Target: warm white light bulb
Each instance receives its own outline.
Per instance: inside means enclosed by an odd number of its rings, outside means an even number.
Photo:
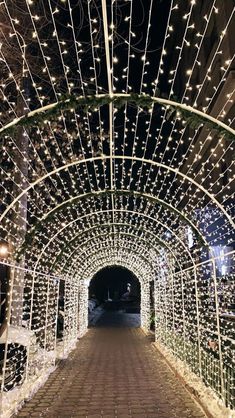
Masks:
[[[0,256],[2,257],[6,257],[8,254],[8,248],[6,244],[0,244]]]

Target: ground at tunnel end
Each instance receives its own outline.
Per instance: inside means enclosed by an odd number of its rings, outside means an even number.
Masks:
[[[62,361],[56,370],[49,378],[45,385],[37,392],[33,399],[26,403],[16,417],[74,418],[78,417],[89,418],[205,418],[204,414],[200,408],[194,401],[184,387],[167,366],[164,360],[151,344],[140,328],[91,328],[85,336],[78,342],[77,347],[71,354],[67,360]]]

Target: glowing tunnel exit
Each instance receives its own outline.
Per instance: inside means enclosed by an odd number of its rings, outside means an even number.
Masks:
[[[106,326],[117,326],[140,327],[140,303],[141,295],[140,282],[130,271],[125,268],[117,266],[109,266],[97,272],[90,282],[89,289],[88,314],[89,318],[89,325]]]
[[[89,326],[97,325],[100,326],[115,326],[141,327],[147,331],[150,327],[151,305],[151,299],[155,296],[151,290],[150,279],[151,275],[147,264],[138,269],[135,264],[132,265],[131,260],[126,255],[126,260],[121,263],[106,261],[104,259],[102,264],[94,269],[94,264],[89,278],[79,280],[78,322],[79,335],[83,336]]]

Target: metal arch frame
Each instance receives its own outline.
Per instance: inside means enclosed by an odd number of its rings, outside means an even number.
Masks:
[[[71,249],[71,251],[68,257],[68,261],[71,258],[78,247],[75,248],[75,251],[73,246]],[[52,267],[57,266],[59,262],[56,259],[54,263],[53,261]],[[104,227],[105,227],[109,226],[111,229],[112,225],[106,225],[108,224],[104,225]],[[194,265],[194,261],[191,257],[192,265]],[[125,225],[125,226],[128,224],[120,224],[120,226]],[[73,240],[73,242],[76,241],[76,236]],[[125,234],[129,236],[132,234],[127,234],[127,233]],[[136,243],[137,246],[138,242],[138,240]],[[117,233],[123,233],[121,232],[123,231],[119,232]],[[98,229],[98,227],[93,227],[96,228]],[[115,235],[114,233],[111,235]],[[65,261],[64,266],[66,263]],[[135,234],[134,236],[136,237]],[[116,223],[115,225],[117,225]],[[82,243],[81,245],[83,245]],[[160,245],[162,245],[161,243]],[[149,247],[149,244],[148,245]],[[63,252],[64,254],[64,251]],[[63,270],[63,267],[62,268]]]
[[[95,257],[96,254],[100,254],[100,259],[105,256],[106,257],[110,256],[110,254],[116,253],[116,255],[120,257],[119,254],[119,250],[121,255],[125,254],[125,258],[132,259],[133,257],[136,259],[140,260],[144,270],[146,265],[152,270],[150,271],[154,271],[154,265],[151,263],[155,261],[152,259],[146,258],[146,255],[140,254],[136,248],[134,251],[129,252],[128,241],[126,241],[124,237],[120,241],[121,243],[126,245],[126,247],[123,247],[119,248],[116,246],[114,246],[109,249],[105,246],[102,248],[103,252],[102,250],[101,254],[99,249],[97,250],[95,246],[91,247],[92,251],[90,257]],[[86,268],[85,266],[90,263],[90,259],[86,259],[85,263],[81,265],[81,269],[80,267],[78,271],[82,271]],[[78,260],[77,261],[77,257],[69,267],[68,272],[69,272],[74,268],[74,264],[76,264]],[[105,243],[105,241],[102,242]]]
[[[148,215],[143,214],[141,213],[141,214],[136,216],[143,217],[145,217],[160,225],[174,235],[176,239],[184,249],[188,255],[192,262],[194,265],[194,261],[192,256],[189,250],[184,243],[173,230],[172,230],[167,226],[160,221],[153,218]],[[133,228],[137,228],[136,226],[131,224],[122,223],[115,222],[117,223],[107,224],[97,224],[88,229],[84,229],[82,233],[75,236],[66,248],[67,249],[74,240],[78,237],[83,235],[83,233],[88,232],[92,230],[97,228],[110,227],[113,225],[120,226],[127,226]],[[113,212],[130,213],[137,214],[135,211],[123,210],[114,209],[116,210]],[[154,235],[154,234],[148,231],[148,229],[142,227],[142,228],[146,233],[150,235]],[[102,213],[111,212],[112,212],[111,208],[110,210],[102,211]],[[92,212],[92,216],[94,214],[100,213],[98,212]],[[65,251],[61,250],[60,254],[64,252]],[[55,261],[56,262],[52,264],[54,265],[57,262]],[[155,235],[154,239],[156,239]]]
[[[99,260],[93,260],[97,253],[101,254],[98,250],[91,255],[92,260],[89,265],[83,267],[87,270],[87,275],[84,279],[83,274],[83,269],[80,270],[78,277],[78,282],[81,283],[82,278],[84,284],[84,281],[87,288],[89,286],[92,279],[96,273],[106,267],[113,265],[123,267],[134,274],[137,280],[139,281],[141,290],[141,308],[143,307],[142,304],[144,295],[143,295],[142,291],[145,286],[154,276],[155,269],[150,265],[146,270],[146,263],[139,259],[140,256],[135,254],[130,257],[130,254],[127,253],[127,257],[124,256],[125,252],[125,247],[123,247],[119,257],[117,248],[113,249],[111,254],[107,254],[105,251]],[[80,291],[85,296],[85,300],[87,304],[87,289],[86,291],[83,285],[80,289]],[[141,314],[146,311],[141,309]],[[147,264],[149,265],[149,260],[147,260]],[[88,310],[86,308],[86,316]]]
[[[190,258],[192,258],[191,254],[189,250],[184,243],[179,237],[176,232],[175,232],[170,228],[159,220],[152,217],[143,213],[138,212],[129,210],[115,209],[114,211],[118,213],[130,213],[138,216],[139,217],[143,217],[149,219],[154,222],[161,225],[164,228],[168,230],[171,234],[175,236],[176,240],[180,242],[180,243],[188,254]],[[113,224],[98,224],[91,227],[91,228],[86,229],[85,228],[81,234],[82,236],[83,233],[99,227],[115,225],[122,226],[120,225],[132,227],[134,228],[135,226],[131,224],[127,224],[120,222],[116,222]],[[89,214],[84,215],[80,218],[76,218],[74,221],[82,219],[85,217],[89,217],[94,215],[112,212],[112,209],[102,211],[92,212]],[[153,234],[143,227],[141,227],[142,229],[151,235]]]
[[[74,250],[72,254],[68,257],[63,266],[63,270],[65,268],[66,264],[68,264],[69,261],[74,253],[74,252],[78,250],[78,248],[85,246],[83,245],[93,240],[93,237],[86,240],[83,244],[79,244]],[[96,238],[113,236],[115,234],[111,232],[111,233],[102,234],[98,234],[96,237]],[[172,251],[169,247],[166,247],[168,250],[172,255],[178,264],[180,265],[179,261],[178,260]],[[119,234],[125,237],[129,237],[134,236],[132,237],[136,238],[136,235],[133,234],[121,233]],[[87,247],[85,250],[80,252],[74,262],[76,262],[79,257],[81,257],[82,254],[87,254]],[[129,242],[125,240],[126,244],[127,243],[130,243],[129,249],[133,252],[135,252],[132,248],[131,246],[133,245],[129,240]],[[140,247],[144,250],[146,251],[145,247],[140,245],[139,246],[137,241],[135,244]],[[155,246],[154,249],[156,252],[160,252],[159,251]],[[106,241],[104,239],[103,241],[101,240],[100,242],[105,244]],[[88,248],[92,248],[97,245],[95,244],[94,246],[91,246]],[[124,240],[120,240],[119,238],[119,242],[123,242]],[[143,237],[141,240],[144,241]]]
[[[90,276],[94,274],[93,271],[98,271],[103,268],[107,266],[122,266],[130,269],[138,277],[141,284],[149,281],[156,276],[156,269],[154,270],[150,263],[146,264],[148,260],[139,258],[136,253],[132,254],[132,257],[128,257],[128,260],[122,260],[119,256],[117,252],[113,251],[108,255],[103,253],[102,257],[98,261],[96,257],[97,252],[92,253],[92,263],[86,263],[86,270],[81,268],[76,276],[78,283],[85,278],[86,281]],[[121,256],[126,258],[127,254],[124,252],[120,252]],[[72,267],[68,274],[74,274]],[[134,267],[134,264],[138,264],[137,268]],[[89,272],[92,271],[92,273]]]
[[[103,211],[91,212],[90,214],[84,215],[75,219],[71,221],[67,224],[61,229],[54,234],[52,238],[50,238],[46,245],[45,244],[35,264],[35,271],[42,256],[46,249],[57,236],[63,231],[69,227],[69,226],[78,221],[89,216],[96,215],[100,213],[110,212],[110,210],[106,210],[108,211]],[[143,216],[153,220],[153,221],[158,222],[158,221],[148,215],[140,214],[137,211],[137,216]],[[181,241],[179,237],[176,238]],[[119,210],[119,211],[123,212],[120,210]],[[162,242],[164,242],[163,239]]]
[[[89,276],[93,276],[85,278],[85,280],[89,280],[89,283],[97,272],[107,267],[117,266],[125,268],[132,272],[136,277],[141,285],[145,282],[145,280],[140,278],[145,274],[143,265],[141,265],[139,269],[137,266],[137,269],[133,268],[133,264],[130,260],[128,261],[123,261],[119,260],[115,261],[116,255],[115,256],[114,252],[108,260],[108,257],[104,255],[100,261],[102,261],[92,269],[91,270],[91,265],[88,265],[87,269],[92,271],[87,275]],[[150,274],[151,277],[152,272],[151,274],[147,272],[147,273],[148,278]]]
[[[163,246],[165,246],[172,255],[174,259],[175,259],[177,264],[180,265],[180,264],[176,256],[169,246],[167,244],[163,244]],[[78,246],[74,251],[74,252],[81,246],[82,246],[88,242],[94,239],[93,238],[93,237],[87,240],[82,244],[78,245]],[[115,235],[114,233],[111,233],[107,234],[100,234],[95,238],[99,238],[101,236],[110,236]],[[120,233],[123,235],[127,236],[131,236],[131,234]],[[86,250],[85,250],[78,255],[81,256],[81,254],[86,253]],[[67,259],[63,267],[64,268],[66,264],[67,264],[69,259]],[[136,235],[132,235],[135,237],[136,239]],[[71,256],[69,258],[73,257],[72,256],[72,253]],[[161,241],[160,239],[159,241]]]
[[[88,263],[83,267],[82,265],[81,268],[79,270],[79,279],[83,273],[84,269],[90,269],[90,266],[93,265],[93,259],[92,261],[89,265]],[[155,267],[150,264],[148,258],[147,260],[147,264],[150,269],[152,275],[154,276],[156,272]],[[111,257],[113,258],[118,257],[118,249],[115,247],[112,248]],[[91,254],[92,259],[93,258],[98,254],[100,254],[100,253],[99,249]],[[145,265],[146,266],[146,262],[144,260],[144,266],[142,263],[140,268],[144,270],[142,271],[146,271]],[[108,257],[110,257],[110,255],[106,254],[102,255],[104,256],[100,256],[104,259],[106,259]],[[66,274],[71,274],[71,271],[74,267],[74,263],[73,263],[69,270],[70,271]],[[125,254],[125,249],[126,248],[122,247],[122,253]],[[139,257],[139,253],[134,253],[135,258],[136,257]],[[103,265],[104,267],[107,265],[105,261]],[[181,267],[179,266],[180,267],[180,271],[182,271]],[[127,255],[130,255],[130,253],[127,253]],[[106,251],[107,251],[106,247],[105,250]],[[117,254],[114,253],[117,252]],[[127,257],[128,259],[130,258],[128,257]],[[119,265],[121,264],[120,262]]]
[[[126,189],[115,189],[115,191],[110,189],[111,190],[106,190],[90,192],[75,196],[59,204],[49,211],[40,219],[40,223],[45,220],[47,221],[47,217],[49,217],[53,212],[58,210],[58,208],[62,207],[62,210],[68,207],[70,203],[87,197],[95,198],[93,197],[98,197],[101,195],[109,195],[113,194],[119,196],[119,193],[125,195],[131,196],[132,194],[138,197],[144,197],[148,201],[154,200],[158,204],[166,207],[171,213],[175,213],[181,218],[182,218],[191,226],[195,233],[199,235],[205,245],[209,245],[203,235],[194,223],[184,214],[176,208],[170,204],[156,197],[146,193],[142,193],[137,191],[130,191]],[[30,232],[38,228],[32,227],[28,232],[28,234],[32,234]]]
[[[200,190],[207,195],[210,199],[223,213],[228,220],[234,229],[235,228],[235,224],[230,216],[224,208],[213,195],[207,191],[204,187],[188,176],[177,169],[155,161],[137,157],[115,155],[114,160],[123,160],[137,161],[148,164],[152,166],[160,167],[176,174],[193,184]],[[32,183],[17,196],[8,206],[5,210],[0,217],[0,223],[2,220],[14,205],[30,190],[43,181],[48,178],[59,172],[69,168],[76,165],[84,164],[88,162],[93,162],[97,161],[110,160],[111,156],[105,156],[101,157],[93,157],[81,160],[74,161],[66,164],[55,169],[36,180]]]
[[[164,228],[165,228],[171,232],[185,249],[193,263],[193,259],[190,252],[189,251],[183,242],[172,229],[167,226],[160,221],[148,215],[138,212],[126,210],[115,209],[114,212],[129,213],[135,214],[139,217],[144,217],[150,219],[154,222],[158,223],[159,224]],[[99,214],[112,212],[110,211],[112,210],[104,210],[106,211],[102,211],[92,212],[88,214],[82,216],[70,222],[64,227],[60,230],[56,232],[43,248],[39,257],[40,258],[45,250],[48,246],[48,244],[52,242],[60,233],[62,231],[72,224],[73,223],[87,217]]]
[[[155,270],[151,263],[150,265],[149,259],[147,259],[138,253],[137,252],[133,252],[131,253],[127,253],[127,258],[129,260],[130,257],[128,257],[129,255],[133,256],[137,259],[141,259],[141,266],[144,272],[145,271],[146,271],[145,267],[147,263],[147,265],[150,269],[150,270],[154,275]],[[105,259],[110,256],[113,258],[117,256],[118,258],[118,249],[114,246],[111,251],[110,255],[101,253],[101,257],[99,258]],[[83,268],[79,269],[79,272],[78,277],[80,278],[83,272],[84,268],[87,268],[87,266],[83,266]],[[74,262],[70,267],[69,271],[65,274],[69,276],[71,273],[71,271],[74,267]],[[100,254],[99,250],[95,251],[91,254],[92,258],[96,256],[96,254]],[[121,253],[125,254],[126,252],[124,247],[122,247],[122,249]],[[94,260],[89,264],[88,268],[92,264]],[[107,251],[107,248],[104,248],[105,251]],[[74,261],[77,262],[77,260]],[[117,254],[114,253],[116,252]]]
[[[127,240],[122,238],[123,239],[119,239],[118,242],[121,243],[125,242],[128,247],[132,253],[138,254],[140,254],[136,252],[137,250],[138,249],[133,249],[132,244],[131,242]],[[81,246],[79,244],[74,250],[73,252],[68,258],[65,262],[62,268],[63,269],[65,268],[75,251]],[[86,254],[86,250],[80,252],[72,264],[73,266],[77,261],[80,256],[81,257],[82,254]],[[99,238],[104,236],[108,237],[113,235],[113,233],[108,233],[110,234],[100,234],[96,237]],[[128,237],[132,234],[128,234],[122,233],[120,235],[124,237]],[[159,249],[158,250],[155,246],[154,249],[155,252],[160,254]],[[106,245],[105,242],[107,241],[103,240],[103,242],[101,239],[100,243]],[[97,246],[96,245],[96,244],[93,246],[88,247],[91,249],[92,249]],[[145,247],[140,245],[139,246],[141,249],[142,247],[144,251],[145,249]],[[145,260],[145,262],[149,260],[147,258],[142,256]],[[104,248],[107,249],[107,247],[102,248],[101,246],[102,251]],[[136,245],[138,248],[138,244],[136,241]],[[115,248],[114,244],[111,248]],[[92,239],[90,239],[85,242],[88,242]],[[134,235],[133,235],[134,237],[136,236]]]
[[[140,271],[135,270],[134,272],[133,268],[132,270],[128,263],[126,265],[124,262],[123,266],[120,262],[119,264],[115,264],[117,267],[124,268],[130,271],[136,278],[140,284],[141,286],[142,282],[140,278],[139,279]],[[102,265],[97,269],[93,272],[91,273],[92,275],[92,277],[85,280],[89,280],[89,284],[96,274],[97,273],[103,269],[107,267],[113,267],[114,265],[114,264],[106,264],[105,262],[104,267],[102,267]]]
[[[42,252],[41,252],[39,257],[38,258],[34,268],[36,270],[37,267],[42,256],[42,255],[45,251],[47,246],[50,245],[51,241],[62,231],[58,231],[48,242],[44,247]],[[75,222],[81,219],[82,218],[78,218],[76,219],[75,219],[65,226],[64,225],[63,229],[66,229],[68,225],[70,225]],[[132,233],[133,237],[143,240],[143,238],[138,237]],[[112,233],[112,235],[115,235],[115,233]],[[93,237],[88,240],[95,238]],[[85,244],[83,243],[82,243],[81,246]],[[108,224],[111,225],[113,224]],[[129,236],[131,235],[130,233]],[[85,216],[87,216],[86,214]],[[128,235],[127,233],[126,235]],[[86,240],[85,242],[87,242]]]
[[[48,246],[61,232],[74,223],[78,221],[79,221],[85,217],[87,217],[95,215],[104,213],[104,211],[100,211],[96,212],[92,212],[91,214],[87,214],[82,216],[75,219],[74,219],[64,226],[63,227],[62,229],[56,232],[53,236],[47,243],[43,248],[43,249],[40,254],[39,259],[40,259],[42,255],[45,251]],[[101,224],[99,225],[100,227],[103,225],[111,226],[114,224]],[[80,234],[82,235],[85,231],[84,231]],[[111,210],[106,211],[109,212],[111,212]],[[37,264],[39,261],[40,260],[37,260]],[[135,226],[129,225],[130,226],[134,227]],[[147,231],[150,235],[151,233]],[[93,227],[90,228],[93,229]],[[89,231],[89,229],[86,230]],[[136,238],[138,237],[136,236],[135,236]],[[122,225],[121,223],[120,225]]]
[[[84,234],[82,233],[86,233],[87,231],[96,230],[104,228],[112,228],[112,226],[118,226],[122,227],[123,226],[127,226],[133,228],[133,225],[118,223],[110,224],[97,224],[88,229],[84,230],[81,234],[74,235],[76,236],[69,242],[69,245],[65,246],[65,248],[61,250],[59,254],[56,258],[55,262],[53,262],[52,267],[58,263],[57,259],[61,256],[63,257],[63,255],[65,251],[69,247],[71,248],[71,252],[68,254],[68,258],[72,258],[71,257],[73,253],[73,249],[72,245],[75,244],[76,240]],[[143,238],[130,233],[127,233],[126,231],[126,235],[131,236],[135,236],[137,240],[139,239],[143,240]],[[113,235],[118,235],[121,232],[117,231],[117,234],[114,233],[116,232],[113,232]],[[147,231],[148,234],[154,235],[152,234]],[[147,242],[148,246],[150,246],[149,242]]]
[[[172,100],[155,97],[150,96],[153,103],[161,104],[164,106],[171,106],[175,108],[179,108],[191,114],[192,113],[203,118],[204,119],[215,124],[229,132],[231,134],[235,136],[235,130],[223,122],[191,106],[180,103]],[[29,112],[25,115],[17,118],[3,126],[0,130],[0,134],[4,133],[7,129],[18,125],[20,121],[25,120],[25,121],[29,118],[33,118],[36,114],[44,113],[54,109],[59,103],[63,103],[63,101],[55,102],[48,105],[43,106],[35,110]],[[97,94],[93,96],[87,96],[88,99],[92,97],[99,99],[101,99],[105,97],[109,97],[110,99],[119,98],[125,98],[129,101],[133,100],[131,94],[123,93],[112,93],[110,92],[106,94]],[[78,96],[77,100],[84,99],[84,96]],[[115,106],[115,100],[114,103]]]
[[[114,265],[124,267],[128,269],[133,273],[135,274],[141,284],[142,283],[146,280],[142,280],[138,277],[137,276],[143,274],[142,269],[144,269],[144,268],[141,264],[141,270],[140,270],[137,272],[135,272],[129,265],[128,268],[124,261],[124,263],[120,261],[118,264],[112,263],[105,261],[107,257],[107,256],[104,255],[102,259],[103,260],[104,260],[101,265],[100,263],[99,266],[95,267],[91,274],[94,277],[95,274],[99,271],[106,267],[111,267]],[[114,262],[115,261],[115,254],[112,254],[111,257],[111,261],[113,257]],[[152,270],[152,275],[155,276],[156,270]],[[87,268],[90,270],[91,268],[91,264],[89,264]],[[89,281],[93,278],[87,278],[84,280],[89,280]],[[97,253],[93,253],[93,256],[98,253],[96,252]],[[182,270],[179,271],[182,272]]]

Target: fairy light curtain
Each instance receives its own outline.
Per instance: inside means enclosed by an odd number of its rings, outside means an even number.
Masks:
[[[72,296],[72,287],[79,289],[79,281],[90,279],[95,272],[106,265],[117,264],[135,267],[146,295],[146,301],[142,300],[142,308],[148,318],[148,282],[157,278],[160,291],[173,276],[177,291],[179,274],[211,257],[211,248],[222,248],[229,270],[216,272],[218,281],[227,274],[232,281],[232,256],[225,257],[226,247],[231,254],[234,248],[234,89],[233,76],[235,47],[232,40],[235,21],[233,1],[171,0],[162,1],[118,0],[87,1],[61,0],[34,1],[30,0],[3,0],[0,5],[0,37],[1,165],[0,169],[1,213],[1,257],[4,261],[32,271],[34,276],[39,272],[68,280],[65,294]],[[71,311],[67,312],[66,334],[75,336],[79,318],[75,312],[78,301],[73,298]],[[86,329],[86,287],[79,300],[84,307],[81,314]],[[162,292],[158,305],[167,307],[172,289],[167,287],[164,301]],[[211,264],[202,277],[211,277],[212,269]],[[26,278],[21,274],[16,285]],[[166,323],[162,307],[161,320]],[[172,327],[173,316],[169,320]]]
[[[68,164],[74,164],[47,177],[29,190],[26,197],[22,196],[2,219],[2,238],[17,247],[23,244],[23,254],[27,249],[27,239],[35,244],[35,254],[48,244],[54,231],[62,230],[48,246],[46,253],[56,254],[62,243],[80,223],[88,230],[93,212],[103,212],[103,224],[118,223],[122,215],[128,224],[143,223],[148,228],[149,219],[141,216],[146,211],[164,225],[154,224],[160,238],[166,241],[166,226],[177,234],[190,221],[195,227],[195,243],[203,238],[211,245],[233,243],[231,220],[233,213],[233,171],[231,157],[234,144],[226,136],[195,121],[190,125],[181,114],[166,106],[152,104],[149,109],[125,103],[119,111],[113,103],[111,116],[108,109],[110,105],[66,110],[55,116],[39,122],[36,115],[33,126],[18,128],[21,132],[2,135],[2,213],[6,210],[9,204],[31,184],[52,171]],[[14,9],[14,1],[1,3],[1,13],[4,23],[1,32],[2,92],[2,125],[16,117],[70,95],[90,95],[106,93],[142,93],[174,100],[212,114],[229,126],[233,123],[231,104],[233,96],[232,84],[227,81],[234,62],[234,51],[228,48],[234,17],[232,1],[220,10],[218,0],[207,6],[195,1],[175,2],[151,2],[144,6],[139,1],[107,2],[106,7],[93,1],[75,5],[71,1],[45,3],[22,0]],[[219,108],[216,92],[223,92],[223,88],[227,93]],[[205,56],[209,49],[209,37],[214,50],[206,61]],[[171,233],[171,244],[179,247],[176,237]],[[178,171],[193,179],[195,183],[179,175]],[[197,188],[196,183],[206,188],[207,194]],[[200,218],[205,212],[206,220],[202,227]],[[211,207],[218,211],[213,217],[210,213]],[[30,249],[25,262],[31,263]],[[127,193],[132,190],[140,192],[134,196]],[[217,201],[228,215],[224,216]],[[138,6],[142,8],[139,13],[134,13]],[[99,193],[109,189],[111,194]],[[163,163],[166,168],[152,163]],[[90,204],[94,205],[89,217]],[[141,32],[137,31],[141,22]]]

